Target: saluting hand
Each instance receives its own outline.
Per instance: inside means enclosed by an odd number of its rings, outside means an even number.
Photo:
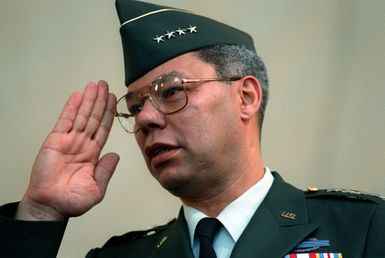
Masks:
[[[119,160],[119,155],[110,152],[99,159],[101,151],[108,137],[114,118],[116,107],[116,98],[113,94],[109,94],[108,85],[104,80],[97,83],[88,83],[84,90],[83,94],[77,92],[72,94],[67,101],[55,126],[44,142],[33,165],[29,186],[19,205],[16,215],[16,219],[33,220],[59,220],[74,216],[78,216],[83,214],[103,199],[109,181]]]

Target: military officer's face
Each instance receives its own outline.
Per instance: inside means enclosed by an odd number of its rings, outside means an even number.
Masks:
[[[239,104],[238,87],[239,81],[228,83],[213,81],[214,82],[195,83],[187,85],[188,103],[186,107],[174,114],[165,114],[156,109],[150,101],[146,100],[142,109],[136,116],[136,124],[139,129],[135,134],[137,142],[142,152],[147,165],[152,174],[160,183],[164,187],[175,195],[188,198],[201,193],[210,194],[210,191],[214,191],[216,185],[224,187],[229,184],[237,168],[233,168],[233,161],[239,153],[238,140],[241,136],[239,128],[241,121],[239,114]],[[143,86],[148,85],[157,78],[171,74],[185,79],[204,78],[217,78],[216,72],[212,66],[200,60],[192,52],[177,57],[155,68],[129,86],[129,91],[140,89],[141,93],[146,91]]]

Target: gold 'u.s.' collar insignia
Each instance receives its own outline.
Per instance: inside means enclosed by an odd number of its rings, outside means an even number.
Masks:
[[[281,214],[281,216],[288,219],[295,220],[296,216],[296,214],[291,212],[285,211],[284,210]]]
[[[160,248],[167,239],[169,237],[165,236],[158,242],[157,247],[158,248]]]

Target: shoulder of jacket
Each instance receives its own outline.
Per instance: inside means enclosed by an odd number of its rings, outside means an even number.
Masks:
[[[319,189],[316,187],[308,187],[305,193],[306,198],[327,198],[325,199],[336,198],[354,200],[366,201],[376,203],[381,205],[385,205],[385,197],[377,194],[373,194],[355,190],[343,189],[339,188],[323,189]]]
[[[108,247],[120,244],[120,243],[124,243],[143,239],[156,237],[158,236],[166,229],[176,221],[176,218],[174,218],[170,220],[166,224],[157,226],[144,230],[131,231],[119,236],[114,236],[109,239],[105,244],[103,247]]]

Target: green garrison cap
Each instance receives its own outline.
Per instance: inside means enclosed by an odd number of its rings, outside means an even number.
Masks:
[[[152,4],[138,1],[128,0],[116,0],[116,7],[121,25],[120,31],[122,40],[125,68],[125,84],[128,85],[151,70],[165,62],[184,53],[196,50],[205,47],[218,44],[227,44],[244,46],[245,48],[255,51],[252,37],[246,33],[222,23],[216,21],[203,16],[198,15],[186,10]]]

